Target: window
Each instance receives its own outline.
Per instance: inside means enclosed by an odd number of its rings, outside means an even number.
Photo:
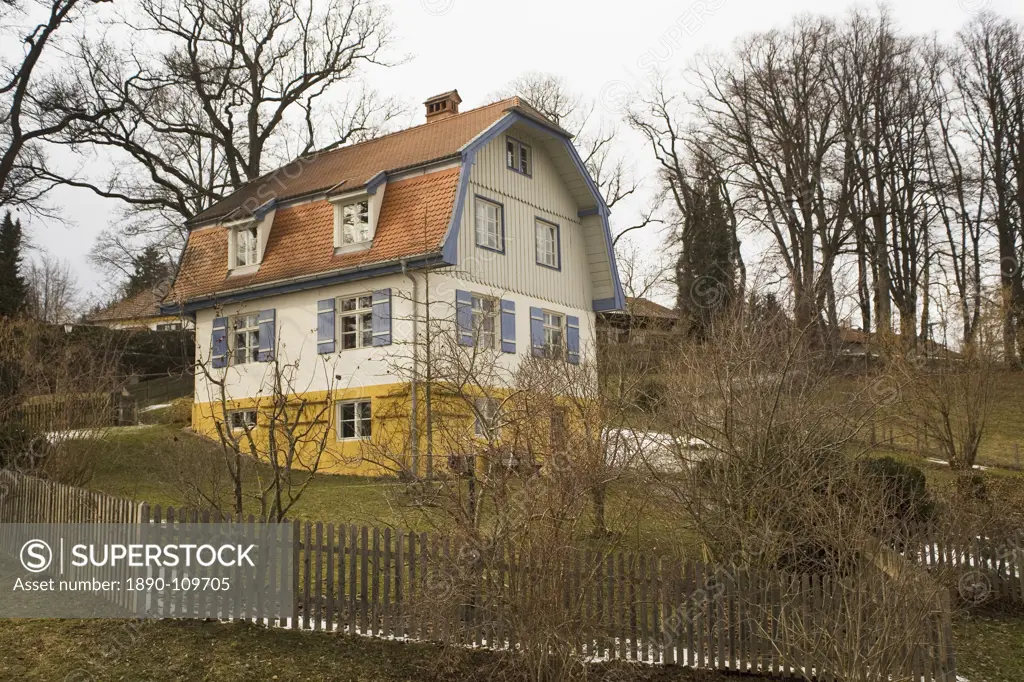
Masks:
[[[366,242],[370,241],[369,200],[363,200],[344,205],[340,208],[341,214],[341,233],[340,245],[344,246]]]
[[[158,331],[178,331],[182,329],[182,325],[179,321],[174,323],[165,323],[157,324],[155,330]]]
[[[503,206],[477,196],[475,203],[475,221],[476,245],[488,249],[501,252],[504,248]]]
[[[258,264],[258,232],[257,228],[254,224],[253,226],[241,227],[235,230],[235,267],[241,267]]]
[[[474,431],[475,435],[482,438],[486,438],[493,433],[499,405],[498,400],[491,398],[477,398],[475,401],[475,408],[476,416],[474,426]]]
[[[232,321],[232,351],[231,355],[233,364],[240,364],[257,362],[259,343],[259,329],[258,314],[236,316]]]
[[[564,319],[562,315],[544,311],[544,350],[545,356],[552,358],[562,357],[564,350]]]
[[[512,138],[507,138],[506,145],[507,167],[518,172],[528,176],[532,174],[532,149],[527,145]]]
[[[372,434],[372,412],[370,400],[358,400],[338,403],[338,429],[337,436],[339,440],[369,439]]]
[[[251,429],[256,426],[257,418],[257,413],[255,409],[228,411],[228,422],[229,426],[232,431],[243,431],[247,429]]]
[[[494,348],[496,336],[497,303],[496,299],[474,295],[472,295],[472,320],[474,343],[478,348]]]
[[[536,262],[543,266],[555,269],[560,269],[559,226],[537,218],[535,225],[535,236]]]
[[[340,299],[339,312],[341,336],[341,348],[345,350],[372,346],[373,341],[372,318],[372,296],[366,295],[355,297]]]

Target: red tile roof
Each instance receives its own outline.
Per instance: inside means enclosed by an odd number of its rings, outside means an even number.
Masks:
[[[396,171],[452,157],[466,144],[513,108],[532,110],[518,98],[510,98],[482,107],[363,142],[298,158],[285,166],[248,183],[232,194],[193,218],[189,224],[202,224],[240,210],[250,212],[271,199],[283,200],[334,189],[342,191],[364,187],[373,176],[382,171]]]
[[[133,296],[117,302],[103,309],[90,314],[85,317],[87,322],[109,322],[135,320],[161,316],[160,307],[166,287],[161,287],[160,290],[147,289]]]
[[[253,274],[228,277],[228,244],[226,228],[218,226],[197,230],[190,235],[170,300],[185,301],[302,276],[320,274],[439,251],[451,217],[459,176],[459,168],[454,168],[387,184],[372,248],[363,251],[339,255],[334,253],[334,220],[333,205],[323,200],[280,209],[276,213],[259,270]]]

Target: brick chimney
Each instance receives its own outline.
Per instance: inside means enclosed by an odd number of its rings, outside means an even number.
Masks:
[[[426,115],[427,122],[444,119],[450,117],[459,113],[459,105],[462,101],[456,89],[430,98],[425,101]]]

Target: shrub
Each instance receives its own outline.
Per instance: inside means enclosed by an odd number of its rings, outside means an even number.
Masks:
[[[926,477],[920,468],[888,456],[867,461],[865,467],[865,475],[874,481],[885,497],[886,517],[902,524],[912,524],[925,522],[931,519],[934,512],[934,505],[927,487]]]
[[[0,468],[10,468],[25,471],[34,471],[40,468],[51,449],[43,433],[19,421],[8,421],[0,425]]]

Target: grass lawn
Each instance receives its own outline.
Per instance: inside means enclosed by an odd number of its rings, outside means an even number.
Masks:
[[[0,679],[29,681],[144,680],[154,682],[183,680],[228,682],[249,680],[379,682],[401,681],[511,680],[522,679],[508,674],[508,662],[496,655],[424,644],[410,644],[318,633],[269,630],[251,625],[193,621],[39,620],[6,621],[0,631]],[[759,678],[646,666],[603,666],[593,671],[594,681],[735,682]]]
[[[1018,682],[1024,679],[1024,608],[1013,611],[987,610],[962,615],[954,620],[954,632],[958,674],[971,682]]]
[[[101,440],[72,442],[70,446],[84,448],[94,463],[93,476],[86,487],[113,495],[168,506],[187,506],[188,497],[175,466],[184,448],[200,448],[208,453],[211,467],[222,467],[220,445],[184,432],[180,426],[153,425],[149,426],[109,429]],[[396,480],[322,474],[315,477],[289,516],[295,518],[349,524],[413,529],[427,531],[444,526],[446,522],[442,512],[414,505],[406,484]],[[694,555],[698,548],[696,537],[680,527],[680,520],[656,509],[647,492],[622,483],[609,490],[606,515],[608,525],[621,549]],[[247,500],[247,511],[259,515],[259,508],[256,500]],[[590,534],[589,524],[582,532]]]

